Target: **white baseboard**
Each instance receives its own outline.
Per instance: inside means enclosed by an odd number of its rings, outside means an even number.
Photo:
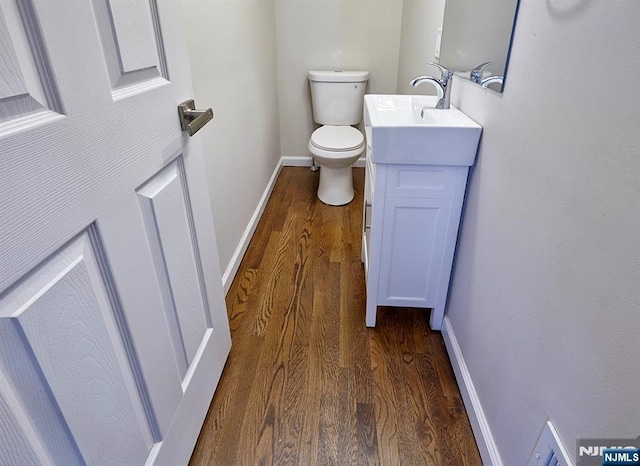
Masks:
[[[442,333],[447,350],[471,425],[484,465],[502,466],[503,464],[478,396],[466,364],[451,325],[449,318],[445,316],[443,322]]]
[[[283,166],[312,166],[312,158],[309,154],[309,156],[284,156],[281,158]],[[364,156],[358,159],[353,165],[355,167],[365,167],[366,160]]]
[[[311,156],[282,156],[281,161],[283,166],[312,166],[312,160]]]
[[[253,235],[275,185],[275,183],[283,165],[283,157],[278,162],[251,218],[227,267],[222,277],[222,283],[225,294],[228,292]]]

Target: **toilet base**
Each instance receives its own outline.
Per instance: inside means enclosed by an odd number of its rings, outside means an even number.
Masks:
[[[350,203],[353,199],[355,194],[353,186],[352,168],[351,166],[340,168],[332,168],[321,165],[320,170],[320,176],[317,194],[318,198],[324,203],[329,205],[336,206],[344,205]]]

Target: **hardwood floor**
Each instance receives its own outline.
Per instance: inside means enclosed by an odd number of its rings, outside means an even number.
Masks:
[[[234,344],[191,460],[192,465],[314,464],[453,465],[481,465],[481,461],[440,333],[429,331],[427,310],[386,308],[379,310],[377,328],[368,330],[364,325],[365,295],[363,266],[360,261],[363,179],[364,169],[353,169],[357,196],[349,206],[328,207],[316,199],[317,175],[305,167],[284,167],[226,300]]]

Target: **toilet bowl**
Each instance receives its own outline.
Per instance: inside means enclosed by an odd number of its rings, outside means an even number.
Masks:
[[[326,125],[315,130],[310,139],[308,146],[310,152],[320,167],[320,177],[317,195],[320,200],[326,204],[338,206],[349,203],[354,197],[353,181],[351,167],[364,151],[364,138],[361,132],[350,126],[338,126]]]
[[[318,198],[326,204],[335,206],[347,204],[354,198],[353,180],[351,167],[364,151],[365,143],[363,134],[353,126],[361,122],[364,95],[369,73],[365,71],[309,71],[308,75],[310,83],[314,121],[322,126],[314,131],[308,143],[308,149],[320,168],[320,176],[317,194]]]

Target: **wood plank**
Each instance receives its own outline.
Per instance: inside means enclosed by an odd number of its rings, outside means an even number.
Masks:
[[[282,171],[227,298],[234,346],[190,464],[307,464],[482,464],[439,332],[432,332],[428,327],[429,310],[385,308],[380,311],[379,325],[374,330],[364,327],[365,305],[364,273],[360,258],[364,170],[354,169],[355,200],[346,207],[332,207],[322,204],[315,196],[318,175],[303,167],[286,167]]]
[[[340,412],[339,403],[340,390],[339,377],[339,306],[337,293],[339,289],[339,278],[340,264],[324,262],[323,266],[318,264],[315,269],[323,279],[319,284],[317,294],[317,304],[321,310],[322,330],[318,340],[321,374],[320,380],[321,386],[319,392],[320,400],[320,408],[318,452],[318,460],[320,464],[335,464],[338,460],[338,444],[340,436],[339,427],[340,417],[344,414]]]
[[[380,393],[384,392],[384,396],[380,396],[384,403],[392,407],[387,418],[395,422],[384,431],[379,433],[383,434],[378,440],[378,444],[381,449],[385,442],[389,442],[398,453],[397,461],[401,464],[421,464],[419,452],[415,447],[419,445],[414,422],[408,398],[404,369],[405,356],[402,352],[401,343],[404,326],[396,324],[408,321],[406,312],[392,309],[378,317],[378,327],[374,330],[372,338],[377,349],[375,353],[375,363],[372,362],[376,384]]]
[[[364,287],[352,287],[349,305],[350,309],[348,325],[353,329],[351,333],[354,359],[354,364],[353,368],[355,380],[356,399],[357,403],[371,405],[372,407],[373,399],[372,389],[374,382],[370,354],[370,333],[368,328],[362,324],[365,318],[365,309],[364,305],[366,298],[364,291]],[[364,272],[362,263],[354,261],[351,265],[351,277],[352,283],[364,283]]]
[[[371,351],[371,363],[374,380],[373,393],[378,451],[381,464],[400,464],[397,434],[397,426],[399,421],[396,415],[394,395],[389,384],[385,383],[388,378],[387,374],[386,347],[380,344],[380,340],[373,337],[370,343]]]
[[[365,460],[361,461],[360,464],[381,464],[378,455],[375,408],[372,404],[358,403],[356,411],[357,413],[357,430],[358,446],[361,453]]]

